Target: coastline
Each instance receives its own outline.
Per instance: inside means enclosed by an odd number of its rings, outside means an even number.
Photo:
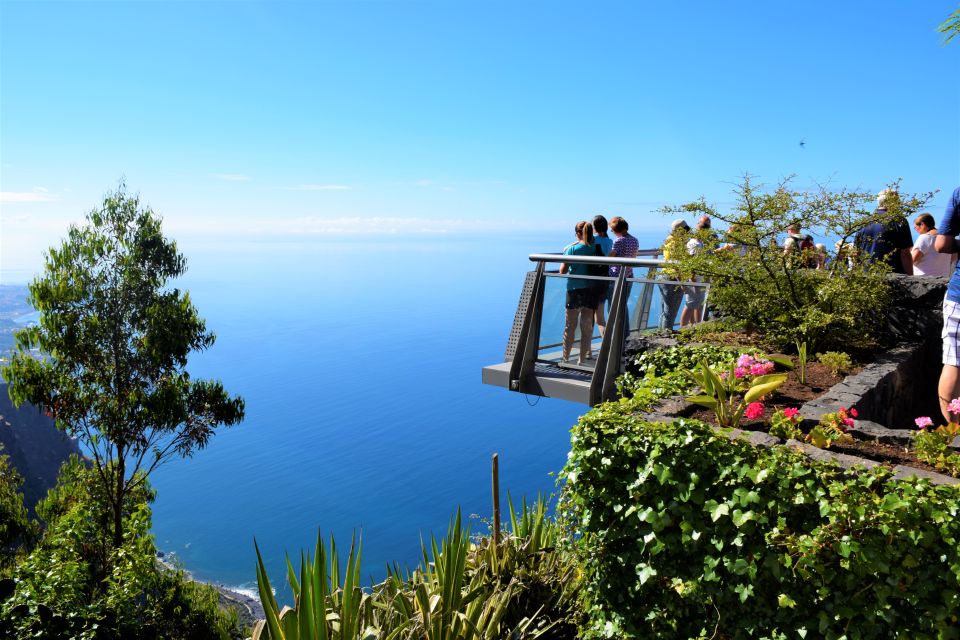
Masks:
[[[157,563],[166,570],[182,572],[185,578],[199,584],[204,584],[214,588],[219,594],[221,607],[227,609],[233,609],[237,614],[240,628],[244,630],[252,629],[256,621],[265,618],[264,611],[258,598],[229,588],[223,584],[195,579],[188,570],[170,560],[171,556],[175,558],[175,554],[158,551],[156,557]]]

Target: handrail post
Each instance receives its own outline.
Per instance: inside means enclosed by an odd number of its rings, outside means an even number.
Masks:
[[[544,298],[545,276],[545,262],[538,262],[533,287],[510,370],[509,381],[510,389],[516,391],[524,391],[526,377],[533,372],[539,349],[539,340]]]
[[[621,267],[615,284],[611,301],[611,311],[594,370],[589,393],[589,403],[592,407],[615,396],[615,383],[619,370],[623,352],[626,327],[624,323],[627,319],[627,284],[626,269]]]

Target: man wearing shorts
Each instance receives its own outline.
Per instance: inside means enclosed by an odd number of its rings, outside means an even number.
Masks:
[[[960,397],[960,263],[949,281],[947,292],[943,304],[943,366],[938,387],[939,402],[942,414],[947,421],[952,421],[947,407],[951,400]],[[935,249],[941,253],[958,253],[958,245],[956,238],[960,233],[960,187],[953,192],[943,218],[938,228],[938,234],[935,240]]]

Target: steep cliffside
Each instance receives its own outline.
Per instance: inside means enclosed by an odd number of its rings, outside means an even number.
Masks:
[[[72,453],[79,453],[79,448],[75,442],[56,428],[54,421],[32,405],[25,404],[19,408],[14,407],[9,398],[6,384],[0,383],[0,443],[3,453],[9,456],[11,462],[24,478],[23,492],[25,504],[32,514],[35,505],[55,483],[60,466]]]

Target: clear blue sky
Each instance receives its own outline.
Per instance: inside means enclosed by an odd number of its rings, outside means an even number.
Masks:
[[[724,207],[731,182],[747,171],[768,182],[795,173],[799,187],[819,181],[874,190],[901,176],[906,190],[942,190],[933,208],[938,218],[947,194],[960,183],[960,41],[944,46],[936,28],[957,5],[956,0],[841,2],[363,2],[291,3],[225,2],[0,2],[0,234],[0,270],[36,270],[43,252],[125,175],[128,185],[164,216],[168,231],[176,237],[229,237],[265,234],[316,237],[381,230],[401,232],[504,233],[563,228],[595,212],[624,216],[637,228],[662,228],[666,221],[652,210],[702,195]]]

